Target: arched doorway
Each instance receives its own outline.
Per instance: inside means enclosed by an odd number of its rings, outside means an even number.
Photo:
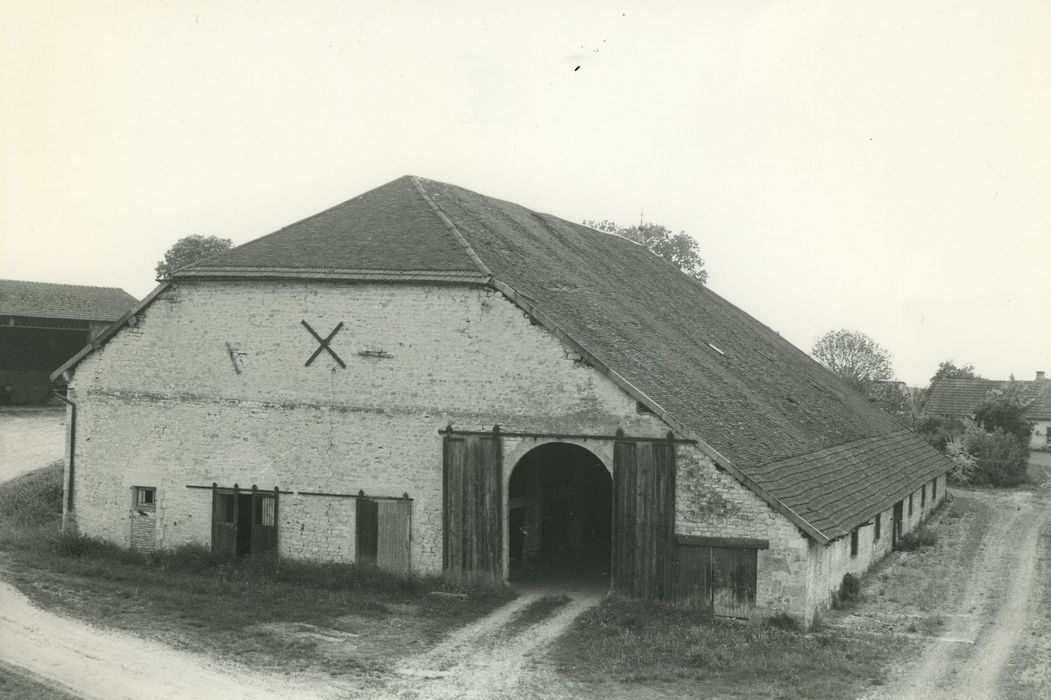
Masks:
[[[592,452],[580,446],[566,443],[547,443],[530,450],[516,464],[510,477],[508,511],[509,574],[512,582],[563,582],[608,584],[610,576],[612,521],[612,480],[605,466]]]

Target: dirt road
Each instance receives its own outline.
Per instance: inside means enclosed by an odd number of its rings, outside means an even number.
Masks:
[[[234,698],[314,698],[347,697],[349,692],[327,679],[290,678],[250,669],[221,665],[210,659],[126,634],[100,629],[35,608],[13,587],[0,582],[0,660],[8,670],[26,674],[34,680],[79,697],[104,700],[151,698],[191,699]]]
[[[550,643],[567,630],[571,623],[584,611],[600,603],[605,595],[595,592],[569,592],[570,600],[551,616],[521,629],[507,623],[542,595],[542,591],[524,592],[514,601],[481,620],[454,633],[429,652],[408,660],[397,669],[398,677],[376,697],[391,698],[494,698],[556,697],[562,695],[552,688],[550,674],[544,666],[532,663]]]
[[[56,460],[63,458],[65,434],[65,410],[60,408],[20,409],[0,409],[0,482],[6,481],[26,472],[41,468]]]
[[[1036,574],[1046,548],[1042,535],[1051,515],[1051,494],[1047,483],[1038,490],[1003,492],[973,491],[962,494],[962,498],[982,499],[995,508],[997,516],[979,546],[979,550],[969,569],[958,574],[967,577],[962,596],[955,601],[945,601],[944,616],[947,628],[929,643],[923,656],[898,676],[892,684],[878,691],[873,697],[888,698],[999,698],[1018,694],[1004,688],[1014,680],[1004,671],[1030,642],[1025,638],[1032,619],[1041,609],[1041,601],[1049,584]],[[1033,658],[1032,664],[1047,665],[1047,659]],[[1046,624],[1041,613],[1039,623]]]

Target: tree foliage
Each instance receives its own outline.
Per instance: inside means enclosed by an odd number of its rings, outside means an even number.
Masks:
[[[957,366],[952,359],[950,359],[939,363],[936,373],[932,376],[930,382],[932,386],[938,379],[970,379],[981,378],[974,370],[973,364],[968,363]]]
[[[1022,393],[1017,384],[1009,383],[1001,390],[990,390],[982,403],[975,409],[974,416],[975,422],[988,432],[999,430],[1028,445],[1033,426],[1024,415],[1031,402]]]
[[[1026,482],[1029,455],[1028,438],[1023,439],[999,427],[989,430],[973,418],[963,418],[963,432],[948,442],[945,451],[956,467],[948,474],[955,483],[965,484],[1003,486],[1013,486]]]
[[[870,337],[861,332],[844,329],[827,332],[816,341],[812,349],[812,355],[823,365],[847,384],[860,391],[864,391],[873,382],[891,379],[892,369],[890,353]]]
[[[666,227],[658,224],[646,223],[628,227],[622,227],[609,220],[585,220],[583,224],[605,232],[617,234],[642,245],[655,254],[677,266],[682,271],[703,283],[707,281],[708,273],[704,268],[705,261],[701,258],[697,241],[683,231],[676,234]]]
[[[206,257],[229,250],[232,246],[232,240],[213,236],[190,235],[182,238],[175,242],[165,253],[163,259],[158,262],[155,269],[158,280],[169,279],[175,271]]]

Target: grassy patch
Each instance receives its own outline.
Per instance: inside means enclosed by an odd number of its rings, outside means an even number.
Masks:
[[[38,603],[108,626],[147,634],[186,648],[286,670],[309,668],[341,673],[351,669],[378,669],[437,640],[450,629],[482,616],[514,596],[502,587],[457,587],[441,577],[399,576],[368,566],[269,559],[220,560],[207,549],[194,546],[154,553],[139,553],[98,540],[60,532],[61,463],[0,485],[0,546],[4,551],[8,579]],[[430,596],[434,589],[468,594],[461,598]]]
[[[551,657],[559,662],[559,671],[581,682],[601,683],[610,676],[623,684],[652,683],[675,684],[704,689],[705,696],[809,698],[814,697],[848,697],[866,686],[884,684],[888,665],[899,659],[908,644],[890,638],[852,637],[835,633],[805,634],[780,624],[753,625],[713,618],[703,611],[688,611],[650,604],[609,601],[581,616],[568,634],[558,641]]]
[[[38,680],[27,674],[0,662],[0,697],[12,700],[75,700],[76,696],[54,687],[42,680]]]

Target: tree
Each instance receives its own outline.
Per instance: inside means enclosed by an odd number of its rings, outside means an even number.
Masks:
[[[646,223],[628,227],[622,227],[609,220],[585,220],[583,224],[604,232],[617,234],[642,245],[658,256],[670,262],[688,275],[705,284],[709,275],[704,268],[704,261],[700,255],[697,241],[683,231],[676,234],[666,227],[658,224]]]
[[[843,329],[827,332],[816,341],[811,354],[823,365],[847,384],[860,391],[864,391],[871,382],[891,379],[892,374],[891,357],[889,352],[864,333]]]
[[[181,238],[166,251],[162,260],[158,262],[155,268],[158,280],[169,279],[175,271],[206,257],[229,250],[232,246],[232,240],[210,236],[192,235]]]
[[[971,379],[980,378],[974,370],[973,364],[967,363],[959,366],[955,365],[953,359],[940,362],[936,373],[932,377],[930,383],[932,386],[938,379]]]
[[[1025,418],[1025,411],[1032,402],[1024,396],[1017,384],[1010,382],[1001,390],[990,390],[983,401],[974,411],[975,422],[987,432],[1001,431],[1027,445],[1034,425]]]

